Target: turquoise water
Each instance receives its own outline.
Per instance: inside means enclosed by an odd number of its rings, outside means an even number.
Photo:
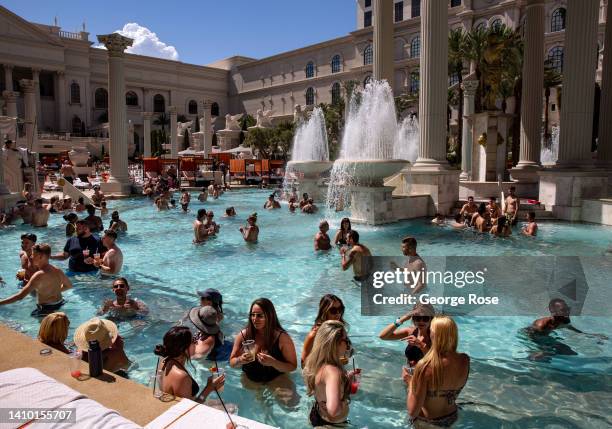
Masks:
[[[346,305],[351,337],[356,349],[356,364],[365,371],[360,392],[351,401],[349,418],[354,427],[383,428],[406,427],[405,388],[399,374],[404,360],[402,343],[381,342],[376,335],[393,317],[361,317],[360,294],[350,272],[341,272],[338,251],[315,254],[311,243],[321,215],[289,214],[287,209],[270,212],[261,209],[268,192],[245,190],[228,192],[218,200],[199,204],[194,193],[189,214],[176,211],[158,212],[148,200],[138,198],[109,202],[110,211],[117,209],[129,226],[129,234],[118,241],[125,258],[123,273],[131,283],[131,295],[144,301],[152,311],[143,319],[117,323],[129,356],[135,363],[129,377],[145,384],[155,365],[154,345],[161,342],[164,333],[191,307],[199,303],[194,291],[212,286],[223,292],[225,317],[221,327],[229,340],[245,323],[250,301],[262,295],[274,301],[281,322],[293,338],[299,357],[302,343],[315,317],[319,299],[325,292],[339,295]],[[547,361],[534,362],[527,357],[542,349],[519,334],[533,319],[528,317],[480,318],[458,318],[461,350],[472,356],[471,377],[458,401],[464,406],[457,428],[602,428],[612,426],[611,410],[612,396],[612,347],[609,341],[600,341],[570,332],[557,333],[552,336],[578,353],[574,355],[554,356]],[[364,242],[375,255],[400,255],[399,239],[409,233],[419,240],[420,255],[603,255],[612,243],[612,228],[561,223],[542,223],[537,239],[516,236],[505,240],[431,227],[424,220],[413,220],[382,227],[356,226]],[[309,428],[307,417],[312,401],[307,395],[299,371],[290,374],[300,396],[299,406],[289,409],[278,404],[268,390],[246,390],[240,383],[241,371],[228,368],[224,399],[239,406],[239,414],[282,428]],[[70,338],[78,325],[92,317],[105,298],[113,297],[109,280],[82,274],[74,279],[75,288],[66,294],[67,303],[63,308],[71,320]],[[0,231],[0,274],[8,283],[0,292],[3,297],[16,292],[14,273],[18,267],[19,236],[32,228],[21,226]],[[34,337],[38,330],[38,321],[28,316],[35,303],[28,297],[21,302],[0,307],[0,320]],[[198,208],[213,209],[221,226],[220,236],[200,246],[192,245],[192,222]],[[48,229],[36,229],[40,242],[49,242],[56,253],[65,243],[63,219],[53,214]],[[260,240],[257,245],[244,244],[238,229],[252,211],[259,212]],[[610,334],[612,323],[606,318],[576,317],[573,324],[584,331]],[[205,382],[205,363],[195,362],[196,379]],[[222,219],[223,210],[232,204],[239,215],[234,219]],[[58,264],[67,269],[67,261]]]

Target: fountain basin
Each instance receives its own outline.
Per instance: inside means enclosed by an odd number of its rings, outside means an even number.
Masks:
[[[409,162],[405,160],[387,159],[353,160],[340,159],[335,161],[334,166],[335,169],[341,169],[347,172],[351,179],[350,185],[357,186],[382,186],[384,179],[398,172],[409,165]]]
[[[301,173],[306,177],[310,178],[314,178],[319,176],[323,173],[328,170],[332,167],[332,162],[328,161],[316,161],[311,160],[307,161],[289,161],[287,165],[287,171],[293,171]]]

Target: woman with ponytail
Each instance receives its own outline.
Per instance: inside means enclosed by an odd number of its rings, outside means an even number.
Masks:
[[[450,427],[455,423],[458,417],[458,411],[455,401],[468,380],[470,364],[470,359],[468,355],[463,353],[457,353],[458,337],[458,329],[454,321],[449,316],[437,316],[431,321],[430,332],[432,344],[426,355],[418,362],[412,376],[404,367],[403,377],[408,386],[407,409],[415,428]]]
[[[195,341],[189,328],[184,326],[174,326],[164,335],[163,344],[155,346],[154,353],[162,358],[160,368],[163,373],[161,384],[162,391],[168,394],[178,397],[191,399],[200,402],[204,402],[210,393],[222,387],[224,383],[225,379],[224,375],[218,378],[213,382],[213,378],[209,377],[206,386],[202,392],[198,394],[200,389],[198,384],[192,377],[186,369],[185,364],[190,361],[195,352]]]

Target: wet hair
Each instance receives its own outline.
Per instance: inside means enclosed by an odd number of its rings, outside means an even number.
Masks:
[[[346,217],[341,220],[340,227],[341,230],[344,230],[343,226],[347,223],[348,223],[348,229],[349,231],[352,229],[351,224],[350,218]]]
[[[63,344],[68,336],[68,330],[70,322],[67,316],[64,312],[56,312],[49,314],[42,319],[38,335],[38,339],[43,343],[50,346]]]
[[[115,231],[109,230],[105,230],[104,233],[104,235],[113,239],[114,240],[118,239],[117,238],[117,233]]]
[[[534,211],[529,211],[531,212],[528,212],[529,219],[535,220],[536,215]]]
[[[327,220],[321,220],[319,224],[319,228],[320,228],[326,225],[327,226],[329,227],[329,224]]]
[[[78,203],[80,204],[84,204],[84,199],[83,197],[79,197],[78,199]]]
[[[106,207],[107,204],[106,201],[101,201],[101,207]]]
[[[256,330],[253,324],[251,317],[252,310],[255,305],[260,307],[265,317],[264,338],[263,350],[271,350],[276,337],[275,333],[276,331],[285,332],[278,319],[274,305],[269,299],[261,297],[253,301],[249,309],[248,320],[246,328],[246,338],[255,339]]]
[[[88,228],[89,228],[89,222],[83,219],[81,219],[76,221],[76,225],[80,225],[85,226]]]
[[[459,213],[457,213],[454,218],[455,220],[455,222],[460,223],[462,219],[462,215]]]
[[[36,204],[41,204],[42,206],[43,202],[43,199],[41,198],[37,198],[35,201]]]
[[[123,282],[128,290],[130,287],[128,281],[125,277],[118,277],[114,279],[113,284],[119,281]]]
[[[37,237],[35,234],[31,233],[24,233],[26,234],[22,234],[20,238],[23,240],[24,239],[26,239],[36,243],[37,239]]]
[[[360,243],[359,242],[359,235],[357,231],[355,230],[350,230],[347,235],[348,235],[349,239],[350,237],[354,242],[356,244]]]
[[[52,255],[51,254],[51,246],[48,244],[44,243],[40,243],[33,246],[33,253],[42,254],[48,256]]]
[[[206,209],[202,208],[203,209],[199,209],[197,213],[197,218],[198,220],[201,219],[206,216],[207,212]]]
[[[170,202],[170,204],[175,205],[176,204],[176,200],[175,199],[171,199]]]
[[[119,217],[119,212],[117,211],[113,211],[111,214],[112,217]]]
[[[86,210],[90,216],[95,214],[95,207],[93,205],[89,204],[87,204],[86,206]]]
[[[499,217],[497,223],[497,230],[498,232],[502,232],[506,225],[506,216],[503,215]]]
[[[411,236],[407,236],[402,239],[402,244],[405,244],[410,247],[416,249],[417,247],[417,239]]]
[[[489,197],[489,198],[491,202],[495,202],[496,201],[496,197],[494,196],[493,196]]]
[[[320,326],[324,322],[328,320],[328,315],[329,311],[335,303],[340,303],[341,307],[341,312],[339,321],[346,325],[346,323],[342,317],[345,311],[345,307],[341,299],[337,296],[333,294],[326,294],[320,299],[318,313],[315,320],[315,326]]]
[[[472,199],[473,201],[474,197],[475,196],[470,196],[472,195],[468,196],[468,200]]]
[[[483,202],[482,201],[479,205],[478,210],[477,209],[478,214],[482,216],[486,211],[486,204]]]
[[[305,200],[308,196],[308,194],[307,193],[303,193],[302,196]]]
[[[163,344],[155,345],[154,354],[167,358],[176,358],[186,354],[187,349],[191,346],[193,336],[190,329],[185,326],[174,326],[167,331],[163,338]]]

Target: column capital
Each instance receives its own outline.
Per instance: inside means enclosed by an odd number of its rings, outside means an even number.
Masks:
[[[56,73],[58,77],[63,78],[65,75],[65,71],[63,70],[57,70]]]
[[[19,92],[6,90],[2,92],[2,95],[7,103],[15,103],[20,94]]]
[[[112,34],[101,35],[97,35],[98,41],[104,45],[108,51],[109,57],[123,57],[125,49],[133,45],[133,39],[123,36],[117,33],[110,33]]]
[[[144,120],[151,120],[154,114],[153,112],[141,112],[141,116],[142,116]]]
[[[34,93],[36,89],[36,84],[34,80],[26,79],[20,79],[19,82],[21,88],[24,93]]]
[[[466,94],[466,95],[470,96],[474,96],[476,92],[479,85],[479,82],[476,80],[467,79],[462,82],[462,87]]]
[[[177,115],[177,107],[175,106],[170,106],[169,105],[168,110],[171,115]]]

